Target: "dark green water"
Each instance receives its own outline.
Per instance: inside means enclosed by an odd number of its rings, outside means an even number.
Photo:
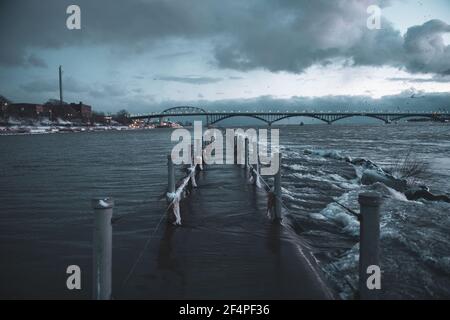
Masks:
[[[159,130],[11,136],[0,136],[0,298],[90,298],[92,218],[90,199],[96,196],[113,196],[116,202],[115,214],[128,216],[114,227],[113,277],[114,288],[118,288],[141,250],[150,232],[158,222],[167,204],[159,199],[166,189],[166,155],[171,151],[170,130]],[[342,209],[334,207],[317,189],[327,192],[355,209],[357,192],[365,189],[358,180],[358,168],[345,163],[337,157],[328,157],[327,153],[369,159],[382,166],[391,164],[413,146],[416,154],[429,163],[431,175],[424,181],[435,192],[448,193],[450,184],[450,127],[438,124],[414,125],[332,125],[291,126],[281,128],[281,143],[284,147],[283,184],[290,222],[295,224],[298,235],[308,243],[327,275],[332,286],[346,298],[352,294],[343,278],[347,276],[356,281],[358,222]],[[385,298],[450,298],[450,207],[447,203],[411,202],[388,190],[384,190],[385,198],[382,222],[382,268],[384,272]],[[66,266],[78,264],[82,270],[82,291],[70,293],[66,288]],[[305,155],[304,149],[314,150],[313,154]]]

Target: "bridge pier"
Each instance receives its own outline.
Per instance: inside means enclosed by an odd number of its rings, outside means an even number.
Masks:
[[[391,124],[392,122],[391,116],[387,115],[386,117],[385,124]]]

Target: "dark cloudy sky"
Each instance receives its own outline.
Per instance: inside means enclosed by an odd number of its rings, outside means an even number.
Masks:
[[[182,102],[193,104],[217,105],[224,101],[258,101],[265,97],[275,101],[298,99],[336,102],[337,97],[375,99],[386,96],[449,96],[450,89],[450,0],[291,0],[139,0],[117,1],[95,0],[0,0],[0,94],[18,102],[42,102],[58,96],[57,67],[63,64],[65,101],[84,101],[103,111],[114,111],[123,108],[136,112],[143,112]],[[67,30],[66,25],[66,7],[75,3],[81,7],[81,30]],[[366,25],[368,5],[377,4],[382,8],[381,30],[369,30]]]

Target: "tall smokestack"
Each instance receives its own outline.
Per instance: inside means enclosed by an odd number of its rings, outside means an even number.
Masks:
[[[62,86],[62,68],[63,67],[59,66],[59,85],[60,101],[60,105],[64,104],[63,103],[63,99]]]

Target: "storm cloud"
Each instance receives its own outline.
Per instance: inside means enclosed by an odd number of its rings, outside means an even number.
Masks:
[[[338,58],[347,60],[350,65],[380,66],[385,65],[399,67],[411,72],[431,73],[444,75],[450,73],[450,47],[445,45],[442,35],[450,30],[450,26],[444,21],[432,20],[420,26],[412,26],[403,37],[384,17],[381,30],[369,30],[366,25],[368,15],[366,10],[369,5],[376,4],[383,8],[395,1],[349,0],[281,0],[277,1],[261,0],[237,0],[221,1],[199,0],[171,1],[155,0],[151,1],[131,0],[125,4],[118,1],[77,1],[82,13],[82,30],[70,31],[65,26],[66,15],[65,10],[73,1],[59,0],[36,1],[26,0],[3,0],[0,6],[0,39],[7,44],[0,52],[0,65],[6,66],[45,65],[41,58],[35,55],[29,56],[37,49],[58,49],[66,47],[107,46],[128,50],[131,55],[153,50],[160,43],[168,40],[191,41],[193,45],[198,41],[211,43],[211,60],[220,68],[240,70],[263,69],[275,72],[282,71],[298,73],[315,64],[326,64]]]
[[[450,75],[450,46],[445,46],[442,35],[445,33],[450,33],[450,25],[447,24],[439,20],[431,20],[421,26],[417,26],[409,28],[405,38],[404,46],[407,53],[407,66],[408,70],[420,72],[431,72],[446,75]]]
[[[21,89],[28,92],[37,93],[46,93],[57,92],[58,88],[58,83],[56,78],[54,79],[45,78],[43,79],[39,79],[33,80],[21,85]],[[67,92],[76,93],[80,93],[87,92],[91,90],[89,86],[85,84],[81,83],[73,77],[66,77],[64,83],[64,90]]]

